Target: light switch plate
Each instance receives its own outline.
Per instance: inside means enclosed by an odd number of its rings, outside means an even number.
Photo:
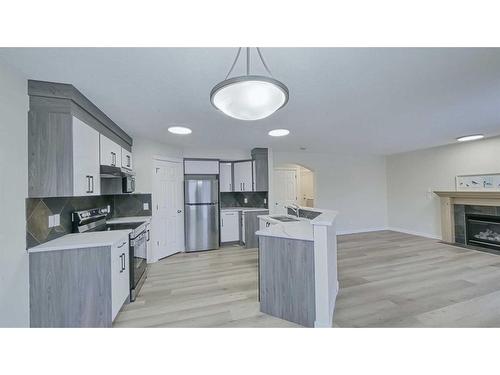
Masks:
[[[143,210],[149,210],[149,203],[143,203]]]
[[[48,228],[50,228],[54,227],[54,215],[49,215],[48,218]]]
[[[60,226],[60,214],[57,214],[52,216],[54,216],[54,226]]]

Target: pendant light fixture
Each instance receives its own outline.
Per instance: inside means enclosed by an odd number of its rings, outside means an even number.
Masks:
[[[288,103],[289,95],[287,87],[281,82],[273,78],[271,73],[261,53],[260,48],[256,48],[261,62],[269,76],[253,75],[250,74],[250,48],[246,48],[246,75],[229,78],[241,54],[242,48],[239,48],[233,63],[224,81],[217,84],[212,90],[210,96],[212,105],[227,115],[237,119],[250,121],[266,118]]]

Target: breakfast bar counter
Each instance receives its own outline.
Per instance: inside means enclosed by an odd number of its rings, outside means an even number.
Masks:
[[[260,311],[308,327],[332,327],[336,296],[338,291],[337,270],[337,248],[335,226],[337,212],[333,211],[305,208],[299,208],[299,212],[303,212],[305,217],[307,212],[319,213],[312,219],[287,215],[281,216],[266,215],[258,216],[262,224],[260,230],[255,233],[259,238],[259,283]]]

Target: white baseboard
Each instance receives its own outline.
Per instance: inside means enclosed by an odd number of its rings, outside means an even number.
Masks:
[[[427,233],[419,232],[397,227],[378,227],[376,228],[369,228],[356,230],[338,231],[337,234],[338,235],[354,234],[361,233],[379,231],[388,230],[412,235],[441,240],[441,237],[437,236]]]
[[[369,228],[352,230],[338,231],[337,230],[337,235],[354,234],[368,232],[380,231],[384,230],[388,230],[388,228],[386,227],[377,227],[375,228]]]
[[[424,237],[434,239],[441,240],[441,237],[427,233],[420,232],[406,229],[397,227],[388,227],[385,229],[389,230],[403,233],[408,234]]]

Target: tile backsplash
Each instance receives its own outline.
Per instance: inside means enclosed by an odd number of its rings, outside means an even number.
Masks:
[[[78,197],[29,198],[26,199],[26,230],[27,248],[41,244],[72,232],[72,220],[71,216],[72,212],[99,207],[111,206],[111,212],[108,217],[145,216],[151,216],[152,212],[152,207],[151,194],[121,194],[119,195],[110,195]],[[52,228],[48,228],[48,216],[56,214],[60,214],[60,225]],[[143,206],[144,202],[148,204],[148,209],[144,211]]]
[[[268,196],[268,192],[221,192],[220,197],[220,202],[221,208],[230,207],[249,207],[264,208],[268,208],[268,201],[267,203]],[[247,201],[245,204],[245,197]]]

